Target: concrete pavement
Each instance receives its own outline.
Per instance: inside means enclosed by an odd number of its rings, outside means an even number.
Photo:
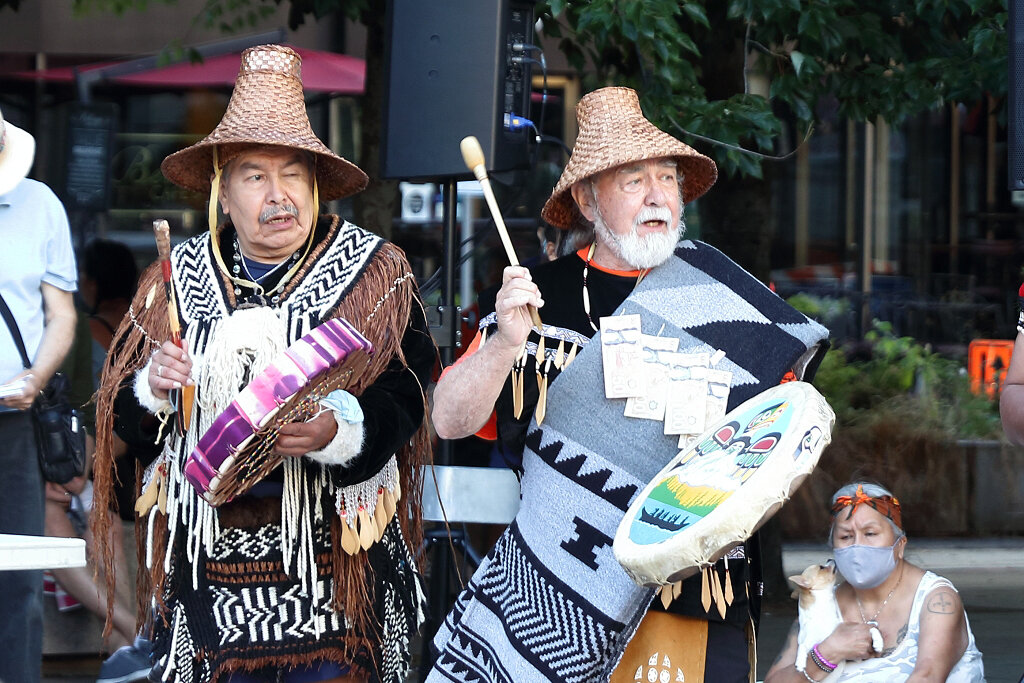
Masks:
[[[912,562],[946,577],[957,587],[965,604],[972,629],[984,658],[987,682],[992,683],[1020,683],[1024,670],[1024,538],[995,538],[991,539],[911,539],[907,549],[907,558]],[[761,679],[779,651],[796,613],[794,602],[776,606],[763,614],[758,645],[758,674]],[[783,546],[783,565],[787,576],[799,573],[810,564],[823,561],[831,555],[823,544],[794,543]],[[98,660],[78,659],[64,662],[65,666],[58,671],[54,661],[48,662],[51,673],[43,678],[44,683],[94,683]],[[53,610],[48,619],[69,619],[73,615],[62,615]],[[78,614],[75,619],[89,619],[88,615]],[[414,670],[410,683],[418,679]],[[62,628],[59,623],[49,627]]]

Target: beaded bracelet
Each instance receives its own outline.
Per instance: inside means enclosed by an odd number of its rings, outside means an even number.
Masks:
[[[831,673],[836,669],[838,665],[833,663],[827,659],[821,654],[817,644],[812,647],[810,652],[812,661],[823,671],[826,673]]]

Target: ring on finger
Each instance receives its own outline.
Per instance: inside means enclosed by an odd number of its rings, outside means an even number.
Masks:
[[[158,377],[162,377],[162,375],[163,365],[158,365],[157,368],[157,373]]]

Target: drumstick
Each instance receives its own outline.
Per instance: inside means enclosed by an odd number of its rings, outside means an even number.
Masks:
[[[510,264],[514,266],[520,265],[506,227],[503,220],[487,175],[485,164],[485,158],[479,142],[475,136],[467,136],[461,141],[460,146],[463,158],[468,168],[472,171],[482,187],[486,201],[496,225]],[[537,309],[529,304],[528,308],[534,326],[542,329],[542,323]]]
[[[167,302],[171,340],[179,349],[184,349],[173,286],[170,257],[170,246],[169,225],[166,220],[161,219],[153,221],[153,228],[157,245],[158,259],[160,263]],[[194,386],[186,384],[182,387],[179,425],[183,432],[190,424],[194,394]]]

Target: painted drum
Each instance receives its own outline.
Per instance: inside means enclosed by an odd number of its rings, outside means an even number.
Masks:
[[[749,537],[783,505],[817,463],[829,440],[836,415],[818,391],[806,382],[789,382],[767,390],[741,404],[714,423],[693,445],[677,454],[633,501],[619,526],[613,543],[614,554],[629,576],[640,585],[658,586],[677,582],[712,564]]]
[[[346,320],[338,318],[323,323],[293,343],[248,384],[203,434],[184,466],[185,477],[208,503],[217,506],[243,493],[277,467],[283,458],[273,452],[278,426],[307,419],[319,411],[319,400],[334,390],[347,388],[360,376],[368,355],[373,352],[372,344]]]

